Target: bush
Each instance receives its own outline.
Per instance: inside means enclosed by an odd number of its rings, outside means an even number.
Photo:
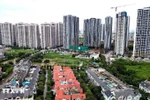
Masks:
[[[13,62],[10,61],[9,64],[12,65],[13,65]]]
[[[49,60],[44,60],[44,63],[49,63],[51,61]]]

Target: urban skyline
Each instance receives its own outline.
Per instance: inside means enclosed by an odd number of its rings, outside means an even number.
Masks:
[[[102,2],[98,0],[93,1],[91,0],[52,0],[12,0],[3,0],[0,4],[0,83],[0,100],[45,100],[124,100],[150,100],[150,55],[150,6],[146,6],[148,1],[144,0],[141,2],[135,0],[131,1],[127,0],[126,1],[116,0],[105,0]],[[132,29],[136,26],[136,30]],[[145,6],[142,9],[141,6]]]
[[[106,16],[113,16],[111,17],[115,18],[115,13],[114,9],[110,9],[110,7],[115,6],[123,5],[127,4],[131,4],[136,2],[136,4],[131,6],[119,8],[118,11],[118,12],[123,11],[127,11],[130,16],[132,21],[130,29],[135,31],[136,29],[136,25],[137,9],[149,6],[146,2],[148,2],[148,0],[139,1],[133,0],[132,1],[128,0],[124,1],[116,0],[107,0],[102,2],[101,4],[99,0],[96,0],[94,3],[92,0],[80,1],[79,0],[70,2],[71,1],[66,0],[62,1],[57,2],[58,0],[53,1],[51,0],[45,0],[45,2],[44,2],[41,0],[21,0],[23,1],[15,0],[12,1],[8,0],[1,0],[0,7],[1,7],[0,12],[1,10],[0,21],[1,22],[10,22],[14,24],[15,23],[23,22],[26,23],[36,23],[41,24],[45,22],[61,22],[63,21],[61,16],[71,14],[80,17],[80,30],[83,30],[83,25],[82,21],[85,19],[94,17],[103,19],[102,20],[102,23],[104,23],[104,20]],[[55,13],[53,9],[56,6],[54,5],[58,5],[61,9],[56,9],[54,10],[58,13]],[[76,10],[75,8],[75,4],[78,4],[78,8]],[[86,1],[87,5],[83,5],[85,6],[83,7],[82,3],[85,3]],[[52,4],[51,6],[47,6],[50,4]],[[88,7],[92,5],[94,7]],[[50,13],[45,13],[47,12],[52,12]],[[38,7],[41,6],[40,8]],[[100,13],[95,13],[98,12]],[[109,5],[108,3],[109,1]],[[105,12],[104,10],[105,8]]]

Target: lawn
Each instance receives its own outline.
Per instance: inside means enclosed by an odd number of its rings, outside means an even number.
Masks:
[[[11,54],[15,56],[17,56],[20,52],[24,52],[25,54],[30,53],[36,52],[34,51],[36,50],[28,49],[10,49],[4,52],[7,52],[5,53]]]
[[[49,59],[51,63],[52,62],[53,62],[57,65],[58,63],[58,65],[71,66],[78,66],[81,62],[86,65],[90,62],[89,61],[85,59],[73,58],[72,55],[68,54],[69,55],[61,55],[58,53],[49,53],[42,56],[46,59]]]
[[[148,79],[150,76],[150,63],[145,62],[141,62],[137,65],[133,66],[126,65],[128,66],[126,66],[127,70],[132,70],[136,71],[137,76],[138,76],[143,79]]]

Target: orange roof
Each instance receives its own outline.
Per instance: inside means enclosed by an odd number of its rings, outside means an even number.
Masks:
[[[61,100],[65,99],[66,100],[70,100],[70,95],[58,95],[60,96],[55,96],[55,100]]]
[[[86,99],[86,95],[84,94],[73,94],[72,96],[72,100],[74,100],[78,98],[82,99],[80,100]]]
[[[71,92],[72,96],[72,100],[74,97],[75,99],[78,98],[84,99],[86,98],[85,94],[82,94],[83,92],[82,88],[80,87],[80,83],[77,81],[75,76],[71,68],[69,67],[54,66],[53,73],[53,78],[55,83],[54,88],[54,90],[56,94],[55,100],[61,100],[63,99],[70,100],[71,96],[69,93],[69,95],[64,93],[69,92]],[[78,91],[80,93],[76,94],[75,93],[74,95],[72,90],[74,90],[74,89]]]

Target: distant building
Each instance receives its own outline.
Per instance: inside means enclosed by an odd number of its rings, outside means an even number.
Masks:
[[[0,45],[0,58],[3,58],[4,56],[4,47]]]
[[[111,45],[112,35],[112,28],[113,22],[113,18],[109,16],[110,17],[106,17],[105,20],[105,28],[104,41],[104,48],[107,49],[111,49]]]
[[[115,31],[116,29],[115,39],[116,37],[115,42],[115,51],[116,55],[124,55],[125,51],[129,49],[127,49],[128,47],[128,40],[129,28],[130,24],[129,26],[130,22],[130,19],[128,15],[127,16],[127,12],[121,12],[117,14],[116,15],[116,27]]]
[[[101,32],[102,30],[101,35],[100,38],[101,36],[101,41],[105,41],[104,40],[106,29],[105,24],[102,24],[102,27],[101,30],[102,28]]]
[[[3,23],[0,25],[1,29],[0,27],[1,31],[1,37],[2,41],[1,41],[3,45],[9,46],[13,46],[14,44],[14,36],[13,29],[13,25],[10,23],[4,22],[6,23]]]
[[[149,26],[150,22],[150,18],[149,14],[150,10],[150,7],[146,7],[142,9],[138,9],[137,17],[137,21],[136,34],[134,46],[134,56],[150,57],[150,24]]]
[[[37,24],[32,24],[34,23],[28,25],[28,37],[26,38],[30,38],[28,40],[28,47],[31,48],[36,48],[36,49],[41,46],[40,43],[41,42],[40,39],[40,32],[39,25]]]
[[[129,39],[130,41],[134,41],[134,31],[130,32],[129,33]]]
[[[150,81],[146,80],[144,81],[139,84],[139,88],[147,93],[150,93]]]
[[[101,38],[103,31],[102,33],[102,28],[101,19],[92,18],[84,20],[84,46],[93,47],[100,47]]]
[[[20,47],[29,47],[29,43],[30,45],[29,40],[30,40],[29,35],[29,29],[28,24],[24,23],[18,23],[14,26],[15,28],[14,27],[15,31],[16,41],[16,45],[18,45]]]
[[[69,15],[65,16],[63,18],[63,48],[68,49],[69,49],[70,44],[71,45],[75,45],[78,46],[79,44],[79,18],[75,16]]]
[[[46,47],[52,48],[59,47],[57,46],[62,46],[63,44],[63,24],[61,23],[43,23],[45,24],[41,24],[41,35],[42,39],[40,40],[42,40],[41,45],[42,48],[48,48]]]

